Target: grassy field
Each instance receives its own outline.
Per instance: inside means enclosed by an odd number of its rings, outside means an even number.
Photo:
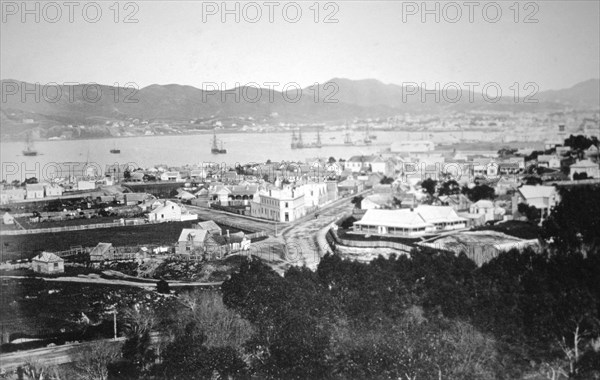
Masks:
[[[528,222],[518,221],[506,221],[508,222],[498,223],[492,226],[483,226],[478,228],[472,229],[478,231],[494,231],[504,233],[508,235],[523,239],[535,239],[540,237],[541,232],[541,228],[534,224]]]
[[[76,246],[91,247],[95,246],[100,242],[109,242],[115,246],[154,245],[175,245],[183,227],[189,228],[198,221],[188,221],[186,222],[175,222],[134,226],[128,226],[56,233],[47,233],[11,236],[2,236],[0,248],[1,253],[0,261],[27,258],[31,258],[42,251],[57,251],[66,250]],[[239,230],[229,227],[224,227],[232,233],[239,232]]]
[[[121,333],[123,309],[140,302],[149,304],[158,309],[168,300],[153,292],[133,287],[118,287],[106,285],[52,282],[26,278],[24,279],[0,279],[0,324],[5,332],[10,333],[10,339],[27,337],[44,339],[42,341],[19,345],[5,344],[0,348],[1,352],[44,346],[50,343],[61,344],[66,341],[83,340],[112,336],[112,315],[108,312],[114,305],[118,311],[117,315],[119,333]],[[82,322],[83,312],[94,323],[105,322],[93,327]]]
[[[69,226],[74,226],[95,224],[102,223],[111,223],[120,218],[116,216],[101,217],[100,216],[92,218],[81,218],[68,220],[47,222],[30,223],[28,218],[15,218],[25,229],[38,229],[58,227]]]

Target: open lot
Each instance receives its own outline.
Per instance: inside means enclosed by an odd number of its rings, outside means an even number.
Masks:
[[[175,244],[183,228],[189,228],[198,221],[189,221],[185,222],[173,222],[135,226],[125,226],[77,231],[72,231],[57,233],[46,233],[10,236],[1,236],[0,261],[30,258],[42,251],[60,251],[69,249],[76,246],[90,247],[95,246],[100,242],[109,242],[116,246],[131,246],[149,244],[158,245],[162,244],[169,245]],[[220,226],[224,229],[228,229],[232,234],[241,230],[227,226]]]

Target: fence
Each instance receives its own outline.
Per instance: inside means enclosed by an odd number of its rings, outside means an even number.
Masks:
[[[410,252],[414,247],[400,243],[389,241],[380,240],[372,241],[353,240],[340,238],[332,228],[327,234],[326,238],[330,246],[332,242],[338,245],[361,248],[388,248],[400,250],[406,252]]]
[[[245,235],[246,238],[250,240],[262,237],[266,237],[269,235],[264,231],[260,231],[262,232],[258,232]]]
[[[20,235],[36,234],[45,233],[51,233],[73,231],[85,230],[101,228],[106,228],[122,226],[123,224],[119,221],[115,222],[103,223],[83,225],[68,226],[45,228],[34,229],[18,230],[4,230],[0,231],[0,235],[11,235],[9,236]]]

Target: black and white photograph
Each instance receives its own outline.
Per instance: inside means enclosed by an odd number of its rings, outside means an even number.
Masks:
[[[600,0],[405,1],[401,0],[219,0],[0,0],[0,380],[600,380]]]

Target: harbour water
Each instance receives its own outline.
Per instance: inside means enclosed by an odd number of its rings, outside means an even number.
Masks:
[[[388,149],[392,142],[404,140],[417,140],[425,138],[435,141],[440,149],[449,149],[440,144],[457,140],[457,136],[438,132],[425,136],[422,132],[384,131],[376,131],[377,139],[373,140],[371,145],[358,145],[363,136],[360,132],[353,133],[352,138],[357,145],[343,145],[344,133],[336,132],[321,133],[323,148],[291,149],[291,133],[225,133],[217,135],[219,140],[222,140],[227,153],[216,155],[211,153],[212,134],[153,136],[83,140],[35,141],[35,148],[39,152],[37,156],[30,157],[22,155],[23,142],[2,142],[0,156],[2,164],[2,179],[6,179],[6,171],[11,170],[10,165],[17,165],[21,172],[29,170],[35,172],[36,165],[43,167],[54,163],[71,162],[88,162],[103,168],[109,164],[130,164],[134,166],[145,167],[162,164],[169,166],[178,166],[198,164],[204,162],[232,165],[239,163],[264,162],[269,159],[275,162],[288,161],[304,161],[308,158],[321,157],[348,158],[353,155],[372,154]],[[482,132],[471,132],[468,138],[486,140],[492,142],[493,134],[486,134]],[[311,142],[316,139],[316,133],[303,133],[304,142]],[[109,151],[115,148],[121,149],[119,154],[113,154]],[[496,146],[488,149],[496,149],[503,143],[497,143]]]

